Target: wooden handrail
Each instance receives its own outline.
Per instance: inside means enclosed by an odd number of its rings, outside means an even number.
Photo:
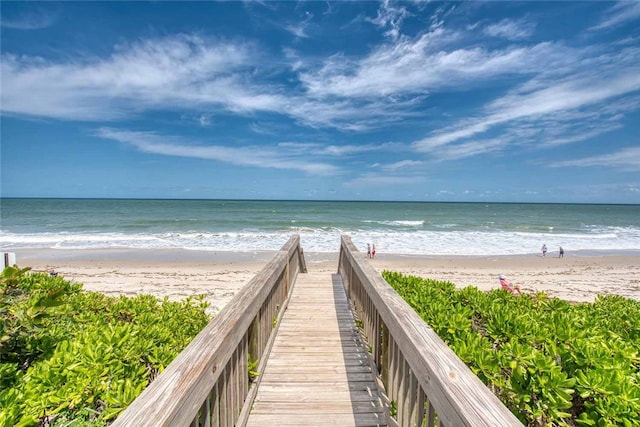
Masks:
[[[520,422],[395,291],[390,286],[357,249],[348,236],[342,236],[338,268],[347,289],[347,294],[363,324],[363,332],[369,344],[374,362],[378,369],[389,400],[396,403],[398,426],[433,426],[436,420],[440,426],[481,426],[494,427],[523,426]]]
[[[116,420],[112,425],[117,427],[128,426],[234,426],[239,417],[249,392],[249,358],[256,360],[268,357],[267,344],[276,324],[275,319],[284,311],[287,299],[298,273],[306,270],[299,237],[295,234],[275,256],[224,308]]]

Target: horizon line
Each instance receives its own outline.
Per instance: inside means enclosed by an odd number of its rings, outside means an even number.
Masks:
[[[433,200],[370,200],[366,199],[360,200],[332,199],[271,199],[231,198],[173,198],[151,197],[50,197],[28,196],[24,197],[8,196],[0,196],[0,200],[7,200],[11,199],[20,200],[121,200],[172,201],[208,201],[241,202],[303,202],[354,203],[432,203],[473,204],[519,204],[542,205],[604,205],[611,206],[615,205],[624,206],[640,206],[640,203],[624,203],[620,202],[616,203],[598,202],[544,202],[522,201],[455,201]]]

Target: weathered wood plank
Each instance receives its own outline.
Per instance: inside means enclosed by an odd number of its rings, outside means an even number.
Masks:
[[[303,364],[308,362],[338,361],[356,361],[360,363],[368,363],[366,354],[362,353],[347,353],[332,351],[327,351],[323,352],[320,351],[312,353],[297,354],[291,353],[282,353],[275,363],[275,364],[282,363],[298,363]]]
[[[312,397],[324,391],[328,393],[347,391],[351,392],[360,391],[373,395],[379,393],[373,381],[361,382],[354,382],[336,381],[330,384],[329,382],[320,384],[316,382],[300,382],[278,383],[268,383],[270,382],[261,383],[261,391],[265,392],[260,396],[269,396],[269,393],[284,393],[290,390],[306,390],[310,392]],[[304,399],[304,396],[299,397]]]
[[[306,402],[293,402],[289,403],[275,402],[262,402],[259,410],[254,408],[253,413],[269,413],[306,414],[317,413],[321,415],[325,413],[330,413],[334,414],[341,413],[365,413],[369,412],[382,413],[386,409],[379,403],[368,401],[362,401],[352,402],[347,399],[341,401],[321,402],[317,402],[311,409]]]
[[[284,364],[274,364],[269,367],[269,372],[262,375],[267,379],[272,375],[280,375],[288,373],[294,373],[299,374],[308,373],[318,373],[318,371],[322,370],[323,374],[335,375],[339,374],[344,375],[356,373],[362,373],[371,374],[372,372],[370,366],[361,364],[347,364],[338,360],[322,363],[311,363],[299,366],[288,366]]]
[[[283,382],[293,382],[298,381],[307,382],[314,381],[320,383],[327,382],[331,383],[338,379],[342,379],[345,381],[368,381],[371,377],[371,373],[334,373],[330,372],[322,373],[317,372],[309,373],[294,372],[290,373],[273,373],[268,376],[270,377],[265,377],[264,381]]]
[[[281,321],[275,341],[247,422],[248,427],[271,426],[311,426],[316,425],[351,426],[386,425],[385,409],[382,405],[366,350],[354,322],[342,283],[337,278],[326,275],[320,276],[310,273],[304,276],[299,276],[287,309]]]
[[[279,415],[263,414],[256,414],[251,420],[255,425],[268,426],[291,426],[298,427],[302,426],[309,427],[324,427],[329,426],[352,427],[371,427],[386,426],[386,421],[385,417],[377,413],[372,413],[368,414],[328,414],[321,416],[314,414],[309,415],[297,414],[289,418],[285,418]]]

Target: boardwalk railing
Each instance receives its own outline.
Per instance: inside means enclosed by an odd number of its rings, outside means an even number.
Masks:
[[[269,347],[277,320],[284,310],[289,295],[298,273],[307,271],[300,243],[299,236],[293,236],[274,257],[228,304],[115,421],[114,426],[234,426],[242,414],[250,411],[250,404],[246,403],[249,392],[249,361],[260,361],[259,372],[269,354]]]
[[[389,285],[356,248],[348,236],[342,236],[338,271],[342,277],[349,297],[362,323],[363,332],[368,342],[373,360],[381,376],[389,401],[394,402],[397,409],[396,418],[399,426],[434,426],[436,422],[441,426],[451,427],[468,426],[523,426],[520,422]]]

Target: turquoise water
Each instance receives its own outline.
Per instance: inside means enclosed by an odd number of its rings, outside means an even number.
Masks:
[[[472,203],[275,201],[167,200],[59,199],[1,199],[0,246],[4,249],[24,247],[39,248],[183,248],[197,250],[231,250],[235,251],[276,250],[294,233],[300,234],[305,251],[332,252],[339,248],[339,235],[348,233],[360,248],[374,242],[380,253],[440,255],[502,255],[536,253],[545,242],[552,253],[562,246],[568,251],[640,251],[640,205],[520,204]]]

